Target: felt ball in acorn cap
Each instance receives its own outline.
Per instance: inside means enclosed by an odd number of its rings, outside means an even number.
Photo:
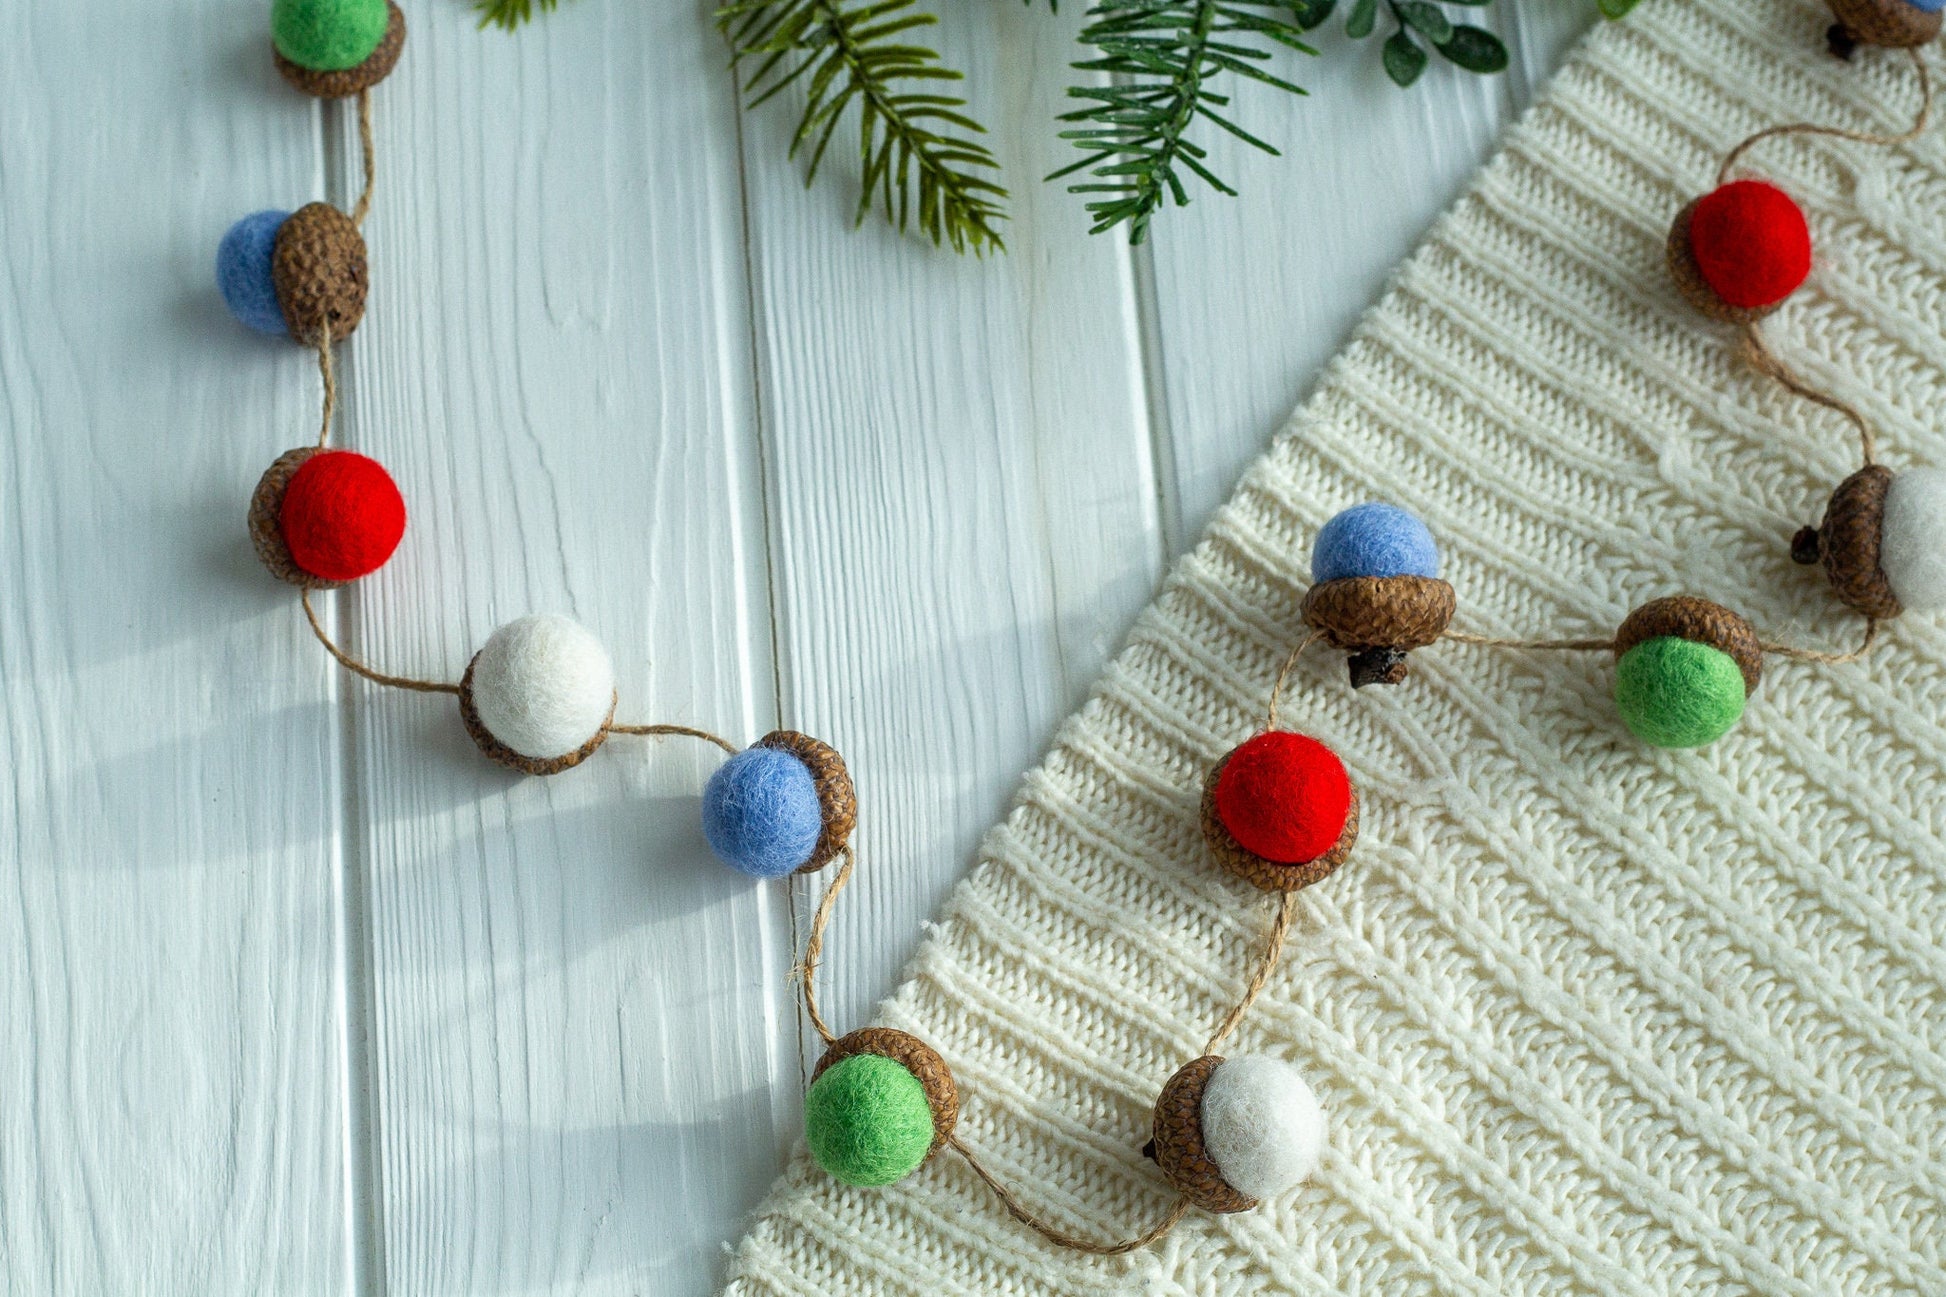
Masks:
[[[1684,297],[1705,316],[1732,323],[1747,324],[1769,315],[1805,281],[1812,264],[1812,245],[1808,224],[1799,205],[1779,188],[1761,180],[1737,180],[1721,186],[1686,205],[1673,221],[1667,245],[1667,262],[1674,281]]]
[[[371,88],[390,74],[399,61],[405,37],[404,15],[390,0],[275,0],[272,12],[273,53],[279,72],[297,89],[320,98],[346,98]]]
[[[702,802],[703,831],[714,853],[728,866],[753,877],[772,878],[820,870],[845,848],[856,822],[856,793],[844,761],[831,746],[801,733],[777,730],[721,765],[705,786]]]
[[[261,477],[251,499],[247,524],[258,556],[275,577],[306,589],[334,588],[374,572],[394,554],[407,526],[404,500],[391,476],[377,461],[355,452],[303,446],[281,455]]]
[[[615,677],[607,652],[592,634],[569,618],[546,615],[524,617],[497,629],[471,661],[461,682],[459,697],[462,720],[471,739],[491,759],[526,774],[551,775],[580,764],[606,741],[616,705]]]
[[[1849,477],[1835,490],[1819,527],[1802,529],[1793,540],[1792,557],[1802,564],[1822,564],[1835,593],[1847,606],[1872,619],[1890,619],[1909,609],[1926,613],[1946,607],[1946,469],[1918,468],[1896,474],[1881,465],[1870,465]]]
[[[240,322],[256,331],[314,345],[327,327],[334,341],[350,336],[363,318],[368,289],[367,252],[363,237],[349,217],[329,204],[312,203],[291,214],[273,210],[254,213],[233,224],[219,244],[216,262],[217,287],[227,307]]]
[[[1928,44],[1939,37],[1946,0],[1827,0],[1837,22],[1828,30],[1827,38],[1831,52],[1841,58],[1849,58],[1855,47],[1862,44],[1890,48],[1914,48]]]
[[[1451,586],[1439,578],[1439,551],[1427,526],[1413,514],[1388,504],[1372,502],[1345,509],[1320,528],[1313,547],[1312,586],[1301,605],[1302,620],[1333,647],[1350,653],[1348,668],[1354,688],[1376,683],[1395,684],[1406,678],[1408,652],[1439,640],[1455,612],[1456,600]]]
[[[1211,1055],[1187,1063],[1166,1082],[1154,1109],[1152,1141],[1146,1149],[1171,1185],[1197,1206],[1217,1214],[1244,1211],[1299,1186],[1317,1169],[1327,1136],[1323,1112],[1313,1092],[1297,1068],[1281,1060],[1259,1057],[1227,1058]]]
[[[958,1092],[949,1068],[933,1049],[909,1033],[888,1028],[866,1028],[847,1034],[831,1044],[817,1064],[805,1097],[805,1137],[815,1160],[832,1177],[853,1186],[882,1186],[897,1182],[917,1169],[950,1139],[958,1117]]]
[[[1715,603],[1691,595],[1656,599],[1630,613],[1616,634],[1615,700],[1626,726],[1642,741],[1663,748],[1693,748],[1711,743],[1733,727],[1762,679],[1762,651],[1756,634],[1743,617]]]
[[[1359,832],[1359,799],[1341,759],[1323,743],[1300,734],[1274,730],[1254,736],[1230,752],[1212,768],[1205,782],[1201,813],[1202,830],[1219,864],[1264,891],[1292,892],[1326,877],[1347,859]]]

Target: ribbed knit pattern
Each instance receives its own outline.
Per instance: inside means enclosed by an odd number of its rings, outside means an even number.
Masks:
[[[1347,867],[1307,892],[1285,962],[1229,1051],[1286,1057],[1304,1068],[1329,1114],[1329,1150],[1313,1184],[1255,1211],[1217,1219],[1197,1213],[1149,1254],[1106,1261],[1057,1252],[1017,1225],[951,1155],[888,1191],[845,1188],[798,1157],[732,1260],[732,1293],[967,1295],[1129,1290],[1151,1294],[1791,1294],[1946,1293],[1946,629],[1913,615],[1864,666],[1777,662],[1730,736],[1700,752],[1658,752],[1631,739],[1614,712],[1609,657],[1433,646],[1400,688],[1351,692],[1341,659],[1318,653],[1298,675],[1286,719],[1343,752],[1364,797],[1364,833]],[[1260,725],[1272,674],[1296,635],[1310,537],[1341,506],[1378,497],[1417,511],[1441,540],[1465,630],[1494,635],[1607,636],[1635,603],[1687,590],[1739,608],[1769,636],[1844,647],[1862,627],[1786,549],[1857,460],[1848,428],[1739,364],[1729,335],[1682,304],[1663,265],[1666,228],[1736,140],[1762,126],[1801,118],[1896,132],[1917,103],[1907,57],[1866,49],[1848,66],[1822,52],[1828,11],[1814,0],[1654,0],[1589,39],[1426,243],[1142,620],[1090,703],[1063,728],[882,1014],[937,1046],[963,1085],[962,1138],[1066,1228],[1126,1238],[1159,1217],[1171,1199],[1141,1150],[1155,1094],[1239,993],[1271,903],[1210,865],[1196,825],[1208,763]],[[1895,467],[1946,459],[1946,148],[1938,131],[1903,150],[1795,139],[1763,144],[1751,161],[1805,204],[1818,249],[1810,283],[1767,326],[1779,354],[1866,408]]]

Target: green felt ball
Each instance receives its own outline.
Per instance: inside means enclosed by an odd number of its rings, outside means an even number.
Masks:
[[[806,1137],[815,1159],[833,1178],[860,1187],[892,1184],[914,1171],[926,1159],[934,1138],[933,1114],[923,1085],[911,1072],[895,1060],[874,1054],[856,1054],[833,1063],[811,1086],[805,1098]]]
[[[1728,731],[1739,720],[1746,702],[1745,680],[1734,658],[1711,646],[1672,636],[1647,640],[1624,653],[1617,665],[1615,691],[1616,704],[1627,727],[1642,741],[1663,748],[1691,748],[1711,743]]]
[[[275,0],[272,17],[272,33],[276,50],[292,63],[315,72],[339,71],[359,66],[377,49],[386,32],[389,16],[386,0]]]

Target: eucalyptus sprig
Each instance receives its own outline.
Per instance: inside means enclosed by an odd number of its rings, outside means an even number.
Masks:
[[[911,220],[936,244],[948,243],[957,251],[1003,250],[998,228],[1007,191],[990,176],[999,170],[995,158],[976,138],[985,128],[962,111],[966,100],[914,87],[962,79],[961,72],[944,66],[935,52],[907,42],[907,34],[938,20],[908,0],[741,0],[718,10],[718,20],[732,47],[734,64],[753,66],[746,81],[749,107],[757,107],[799,81],[806,87],[805,103],[788,152],[794,158],[808,148],[805,184],[813,182],[832,136],[855,108],[863,182],[854,220],[861,223],[876,202],[887,219],[903,231]]]
[[[1477,26],[1453,22],[1441,6],[1428,0],[1383,0],[1396,26],[1381,48],[1382,62],[1388,76],[1402,88],[1414,84],[1430,61],[1421,39],[1455,65],[1475,73],[1490,74],[1505,70],[1509,60],[1507,48],[1495,34]],[[1362,40],[1374,32],[1379,14],[1379,0],[1353,0],[1343,29],[1350,38]],[[1335,9],[1339,0],[1289,0],[1299,26],[1307,32],[1323,24]],[[1444,0],[1451,4],[1473,7],[1485,6],[1491,0]],[[1600,0],[1604,8],[1613,4],[1632,5],[1635,0]]]
[[[1208,151],[1192,134],[1198,126],[1216,127],[1269,154],[1279,154],[1274,146],[1245,129],[1228,115],[1229,97],[1215,88],[1226,75],[1254,80],[1294,94],[1304,94],[1303,88],[1261,67],[1276,46],[1314,55],[1295,22],[1282,16],[1290,0],[1098,0],[1078,39],[1100,53],[1073,65],[1078,70],[1110,74],[1111,82],[1070,87],[1068,95],[1087,103],[1059,119],[1081,124],[1060,134],[1082,150],[1083,157],[1050,175],[1051,180],[1086,170],[1092,179],[1069,186],[1071,192],[1095,196],[1087,204],[1096,234],[1126,223],[1133,243],[1141,243],[1156,212],[1168,201],[1180,206],[1190,201],[1184,173],[1229,196],[1236,192],[1208,167]]]

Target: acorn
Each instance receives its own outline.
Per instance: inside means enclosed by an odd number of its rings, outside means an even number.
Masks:
[[[1798,204],[1781,189],[1764,181],[1740,180],[1725,184],[1687,204],[1674,218],[1667,244],[1667,263],[1676,286],[1690,304],[1709,318],[1740,325],[1754,323],[1777,309],[1807,278],[1812,264],[1812,244],[1807,220]]]
[[[314,346],[327,326],[334,341],[350,336],[363,318],[368,290],[367,252],[363,237],[350,217],[327,203],[312,203],[291,214],[276,210],[259,211],[239,220],[226,233],[218,249],[215,271],[219,290],[232,315],[252,330]]]
[[[406,35],[404,14],[392,0],[277,0],[272,15],[273,53],[277,69],[290,85],[304,93],[329,100],[351,97],[375,86],[393,71],[399,61]]]
[[[402,495],[388,472],[377,461],[354,452],[311,446],[286,451],[265,471],[253,492],[248,513],[248,527],[257,555],[274,577],[305,589],[333,589],[376,571],[393,555],[406,529],[406,510]]]
[[[1439,640],[1454,614],[1457,602],[1451,586],[1438,578],[1439,554],[1429,529],[1415,516],[1392,505],[1374,502],[1359,505],[1338,513],[1320,529],[1312,551],[1312,586],[1301,603],[1301,619],[1331,646],[1349,653],[1348,668],[1352,685],[1397,684],[1408,675],[1407,653]]]
[[[1321,1158],[1326,1136],[1325,1118],[1316,1097],[1298,1069],[1282,1060],[1260,1057],[1227,1058],[1209,1055],[1186,1064],[1168,1079],[1155,1105],[1151,1141],[1142,1151],[1154,1159],[1168,1182],[1195,1205],[1216,1214],[1250,1210],[1264,1198],[1278,1196],[1310,1178]]]
[[[1264,891],[1291,892],[1323,879],[1344,863],[1355,844],[1359,829],[1359,800],[1343,762],[1329,747],[1311,737],[1283,731],[1258,734],[1231,751],[1211,769],[1206,779],[1201,807],[1201,826],[1214,858],[1225,868]]]
[[[720,766],[707,783],[703,794],[702,817],[704,832],[714,854],[733,869],[758,879],[816,872],[830,863],[846,846],[856,824],[856,797],[853,782],[839,753],[826,743],[796,731],[781,730],[770,733]]]
[[[1618,654],[1615,688],[1616,705],[1627,727],[1644,742],[1663,748],[1690,748],[1709,744],[1733,727],[1761,680],[1763,654],[1757,635],[1745,619],[1726,608],[1695,596],[1674,596],[1654,600],[1630,613],[1617,632],[1613,649]]]
[[[805,1137],[815,1160],[833,1178],[855,1186],[883,1186],[904,1179],[947,1144],[959,1115],[957,1089],[949,1068],[935,1050],[911,1034],[891,1028],[864,1028],[847,1034],[830,1045],[817,1064],[805,1097]]]
[[[589,758],[609,738],[618,696],[611,660],[598,638],[573,620],[555,614],[522,617],[496,629],[468,664],[459,687],[458,701],[462,724],[482,754],[502,765],[528,775],[549,776],[571,769]]]
[[[1908,609],[1929,613],[1946,606],[1946,470],[1922,467],[1896,474],[1881,465],[1869,465],[1842,482],[1832,495],[1820,526],[1802,528],[1792,540],[1791,555],[1801,565],[1822,564],[1834,591],[1845,604],[1870,619],[1892,619]]]
[[[1941,0],[1828,0],[1829,7],[1837,20],[1827,33],[1828,46],[1835,56],[1848,60],[1858,44],[1890,48],[1914,48],[1928,44],[1939,36],[1942,24]]]

